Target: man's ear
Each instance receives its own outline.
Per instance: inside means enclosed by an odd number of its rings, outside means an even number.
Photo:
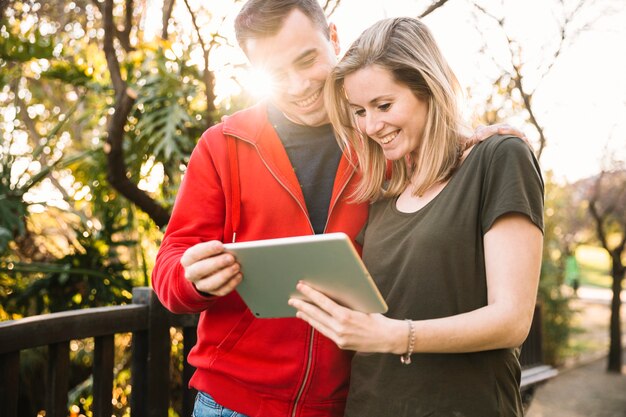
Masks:
[[[329,39],[333,46],[334,51],[335,55],[339,55],[340,49],[340,44],[336,25],[334,23],[330,23],[329,26]]]

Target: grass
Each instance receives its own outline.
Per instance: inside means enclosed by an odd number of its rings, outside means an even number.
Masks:
[[[580,281],[582,285],[604,288],[611,288],[612,278],[610,274],[610,258],[607,252],[602,248],[586,245],[579,245],[575,253],[580,269]]]

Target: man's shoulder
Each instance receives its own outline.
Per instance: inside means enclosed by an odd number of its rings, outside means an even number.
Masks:
[[[267,115],[266,106],[262,103],[238,111],[230,115],[223,116],[220,122],[212,126],[205,130],[200,139],[201,142],[213,143],[217,141],[221,143],[226,136],[232,136],[249,141],[253,141],[258,135],[260,130],[267,122]]]
[[[236,112],[229,116],[225,116],[216,128],[220,129],[223,134],[233,136],[250,141],[254,141],[264,127],[268,123],[267,114],[267,106],[263,101],[250,107]]]
[[[265,102],[260,102],[255,105],[238,111],[228,116],[224,116],[220,124],[225,133],[229,134],[232,132],[237,132],[243,129],[244,131],[257,130],[268,121],[267,106]]]

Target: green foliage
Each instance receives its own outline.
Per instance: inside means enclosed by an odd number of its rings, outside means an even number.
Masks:
[[[0,155],[0,257],[7,251],[9,243],[18,236],[23,236],[25,232],[25,224],[24,220],[27,214],[28,203],[22,198],[25,194],[37,185],[55,169],[72,163],[83,158],[86,154],[79,154],[66,158],[59,157],[47,166],[36,165],[39,169],[30,169],[18,172],[14,169],[18,158],[9,152]],[[36,147],[30,156],[31,160],[35,160],[44,150],[52,139],[48,138]],[[57,123],[50,133],[50,137],[54,137],[64,123],[64,119]],[[10,142],[6,148],[12,147]],[[22,163],[25,158],[21,157]]]
[[[52,37],[42,35],[38,30],[32,30],[23,34],[19,34],[17,30],[5,32],[0,43],[0,59],[11,62],[27,62],[36,59],[49,59],[54,57],[55,42]],[[7,27],[6,22],[0,21],[1,26]]]
[[[17,282],[14,288],[14,293],[5,307],[6,311],[13,314],[30,315],[84,308],[120,304],[130,302],[132,287],[131,281],[124,276],[125,266],[115,259],[110,257],[105,242],[85,232],[86,236],[79,236],[81,247],[76,253],[69,254],[51,263],[0,263],[0,272],[14,276]]]
[[[543,339],[544,360],[548,363],[557,366],[562,363],[567,350],[572,329],[573,312],[570,306],[570,295],[564,292],[565,260],[574,251],[578,236],[582,229],[582,224],[578,222],[580,211],[579,205],[573,205],[573,189],[561,186],[554,182],[551,173],[547,172],[545,176],[545,214],[543,259],[538,296],[539,303],[542,307]]]
[[[156,48],[147,48],[143,51],[145,55],[139,63],[128,64],[128,73],[137,77],[134,87],[137,91],[137,97],[133,111],[129,119],[127,131],[128,138],[126,152],[127,156],[126,161],[133,180],[138,182],[144,165],[149,161],[152,167],[162,164],[164,177],[161,186],[162,195],[168,204],[172,202],[180,177],[180,167],[185,165],[198,137],[204,128],[201,123],[202,118],[195,102],[202,89],[197,70],[187,64],[188,57],[175,57],[171,51],[160,46]]]
[[[22,200],[11,192],[11,190],[6,188],[4,183],[0,182],[0,255],[4,254],[8,250],[9,244],[16,236],[20,236],[24,234],[25,230],[24,218],[26,214],[26,206]]]
[[[563,276],[563,271],[560,265],[544,259],[541,274],[541,278],[538,295],[542,309],[543,354],[545,362],[554,366],[558,366],[563,363],[568,346],[569,340],[572,330],[572,321],[574,312],[570,307],[570,296],[564,292],[562,284]]]
[[[612,279],[610,274],[611,268],[611,261],[610,257],[605,250],[599,247],[588,245],[579,245],[576,250],[576,258],[578,259],[581,270],[581,284],[602,288],[611,289]]]
[[[87,86],[93,89],[95,87],[103,88],[96,84],[93,76],[89,74],[88,69],[83,66],[78,65],[72,62],[63,60],[56,60],[51,63],[49,68],[41,73],[42,77],[52,80],[57,80],[78,87],[83,87]]]

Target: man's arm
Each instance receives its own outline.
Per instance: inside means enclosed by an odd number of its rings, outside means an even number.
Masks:
[[[152,283],[155,291],[162,303],[170,310],[177,313],[194,313],[204,310],[212,301],[212,295],[223,295],[232,290],[237,282],[232,282],[232,288],[227,285],[233,279],[237,279],[237,266],[233,264],[232,256],[225,254],[221,245],[226,221],[226,199],[221,181],[220,169],[217,165],[226,158],[219,147],[212,146],[211,140],[219,139],[212,144],[220,143],[222,133],[220,128],[216,126],[205,132],[193,152],[177,197],[173,212],[157,257],[152,276]]]

